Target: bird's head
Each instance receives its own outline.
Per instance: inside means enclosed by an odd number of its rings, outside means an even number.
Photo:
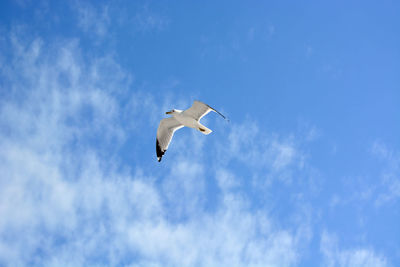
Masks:
[[[165,113],[168,115],[172,115],[183,112],[180,110],[175,109],[171,110]]]

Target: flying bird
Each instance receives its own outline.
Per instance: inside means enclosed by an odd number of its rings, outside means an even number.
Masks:
[[[175,131],[184,127],[188,127],[199,130],[202,133],[206,135],[210,134],[213,131],[206,127],[199,122],[201,118],[208,114],[209,112],[213,111],[217,113],[227,120],[227,118],[219,112],[213,108],[206,104],[200,101],[195,100],[192,106],[188,109],[183,111],[183,110],[174,109],[165,113],[172,116],[168,118],[162,119],[160,123],[157,131],[156,144],[156,151],[158,162],[160,162],[170,143],[172,139],[173,135]]]

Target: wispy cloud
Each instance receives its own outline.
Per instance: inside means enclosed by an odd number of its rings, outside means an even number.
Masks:
[[[169,24],[170,23],[169,19],[165,16],[163,16],[150,9],[148,5],[144,5],[141,9],[140,8],[134,17],[134,18],[133,22],[137,30],[146,32],[147,31],[154,31],[152,30],[159,31],[165,29]]]
[[[380,175],[380,179],[381,183],[378,188],[383,190],[378,195],[375,203],[379,206],[383,204],[392,202],[398,200],[400,197],[400,153],[390,148],[385,144],[381,142],[377,141],[373,143],[371,149],[371,153],[383,162],[384,167]]]
[[[269,175],[286,182],[290,182],[292,178],[291,173],[294,170],[299,170],[303,168],[305,155],[301,152],[299,147],[300,143],[296,143],[293,136],[289,135],[285,137],[274,133],[267,133],[259,128],[257,124],[249,120],[241,124],[233,124],[229,133],[227,133],[228,137],[228,145],[220,148],[220,156],[223,162],[229,162],[232,160],[238,160],[243,163],[256,169],[263,168]]]
[[[373,250],[369,248],[365,248],[361,247],[359,248],[341,249],[338,243],[338,238],[334,235],[327,232],[323,232],[321,237],[320,248],[322,254],[323,254],[325,262],[325,266],[355,267],[383,267],[390,266],[384,256],[378,254]]]
[[[77,12],[78,26],[86,33],[91,34],[98,37],[103,38],[107,33],[111,20],[109,13],[109,9],[107,5],[98,6],[94,6],[87,2],[77,1],[74,6]]]
[[[0,147],[2,152],[0,158],[0,263],[6,265],[40,265],[44,266],[67,265],[98,265],[185,266],[291,266],[300,260],[299,250],[309,238],[309,233],[304,224],[284,228],[264,211],[253,206],[246,193],[237,187],[242,181],[230,170],[229,163],[210,169],[206,164],[207,153],[202,152],[203,141],[194,142],[199,158],[182,157],[169,151],[170,166],[161,174],[138,165],[126,167],[118,156],[118,147],[123,145],[132,127],[127,121],[137,116],[135,110],[148,115],[160,111],[150,94],[126,91],[132,80],[109,55],[83,61],[78,41],[64,40],[62,44],[48,43],[37,37],[28,41],[12,33],[10,38],[11,54],[8,68],[1,68],[1,76],[6,77],[3,90],[13,88],[0,103]],[[298,166],[301,153],[291,138],[269,137],[259,133],[257,124],[234,124],[232,129],[226,129],[230,146],[226,149],[215,145],[216,154],[228,153],[228,161],[238,160],[250,167],[262,165],[274,172],[282,172],[291,166]],[[206,190],[216,181],[215,201],[211,209]],[[178,147],[188,141],[193,141],[199,137],[192,133],[183,135],[174,145]],[[139,122],[157,127],[155,121]],[[261,147],[256,141],[261,138]],[[137,136],[144,133],[132,132]]]

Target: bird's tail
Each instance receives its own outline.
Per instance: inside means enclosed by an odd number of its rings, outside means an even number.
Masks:
[[[206,135],[210,134],[212,131],[212,130],[202,125],[200,125],[198,129],[200,132]]]

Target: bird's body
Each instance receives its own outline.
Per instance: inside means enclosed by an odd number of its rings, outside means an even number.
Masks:
[[[158,161],[160,161],[166,150],[167,150],[172,138],[175,131],[185,126],[191,128],[199,130],[202,133],[206,135],[210,134],[213,131],[202,125],[199,121],[200,119],[211,111],[216,112],[226,119],[223,115],[203,102],[198,101],[194,101],[192,107],[184,111],[175,109],[165,113],[173,116],[162,120],[161,121],[157,131],[156,150]]]
[[[212,132],[212,131],[203,125],[197,120],[190,115],[184,112],[180,111],[181,112],[176,112],[172,114],[172,115],[178,122],[184,126],[198,130],[204,134],[208,134]]]

